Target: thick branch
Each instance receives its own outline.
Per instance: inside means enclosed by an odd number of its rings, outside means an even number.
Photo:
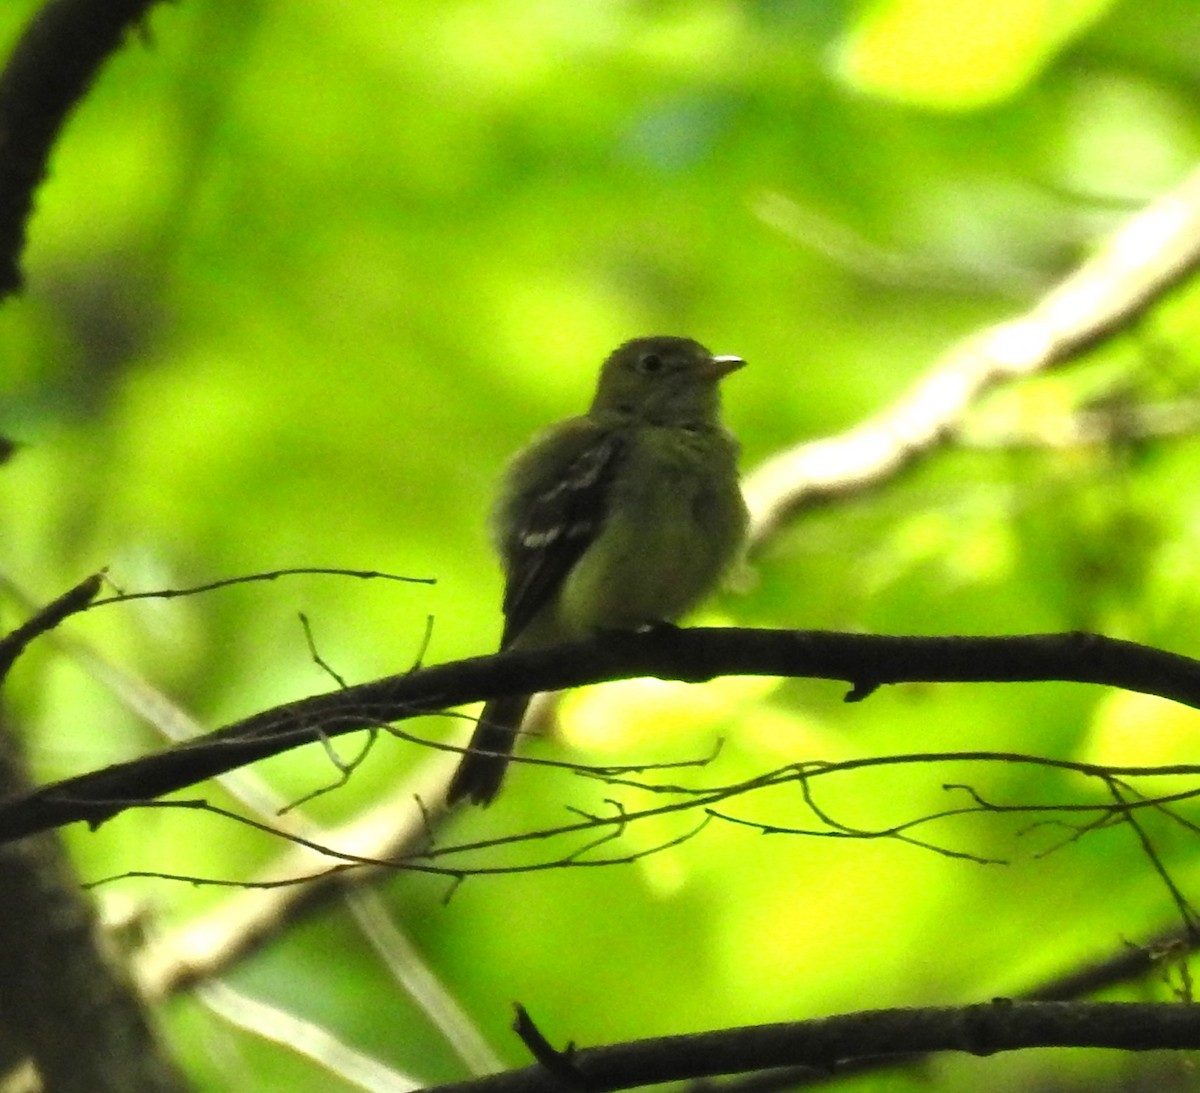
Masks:
[[[154,0],[50,0],[27,26],[0,76],[0,300],[21,287],[20,256],[24,245],[26,224],[33,205],[33,194],[45,175],[52,148],[71,110],[87,91],[105,59],[119,47],[126,32],[142,19]]]
[[[190,1088],[157,1037],[153,1023],[121,960],[114,955],[102,934],[95,906],[82,891],[59,836],[49,832],[21,842],[0,846],[0,889],[4,894],[3,943],[0,947],[0,1037],[5,1056],[0,1062],[6,1072],[16,1060],[9,1053],[28,1056],[40,1079],[40,1088],[61,1093],[114,1093],[134,1089],[146,1093],[181,1093]],[[0,720],[0,783],[6,792],[32,784],[13,727]]]
[[[1038,1047],[1100,1047],[1124,1050],[1193,1049],[1200,1047],[1200,1008],[1181,1004],[1018,1002],[1001,999],[987,1005],[867,1011],[816,1020],[756,1026],[632,1042],[564,1053],[553,1069],[539,1065],[471,1081],[437,1087],[442,1093],[593,1093],[782,1067],[805,1066],[827,1071],[844,1061],[868,1057],[950,1051],[980,1055]]]
[[[728,674],[808,677],[847,681],[854,687],[848,698],[863,698],[880,685],[903,682],[1007,682],[1070,681],[1109,685],[1160,696],[1200,709],[1200,661],[1134,643],[1083,633],[995,637],[926,637],[880,636],[814,631],[692,628],[606,636],[549,650],[508,652],[431,667],[309,698],[266,711],[170,749],[65,780],[0,803],[0,841],[76,821],[98,824],[129,807],[307,743],[502,695],[559,689],[610,680],[647,676],[698,681]]]
[[[891,405],[872,418],[839,435],[798,445],[767,460],[746,477],[745,489],[752,513],[752,541],[759,544],[807,504],[865,490],[902,472],[954,434],[973,405],[993,387],[1061,365],[1129,326],[1200,265],[1200,171],[1195,171],[1178,186],[1137,213],[1091,257],[1036,302],[1023,315],[975,333],[949,349]]]

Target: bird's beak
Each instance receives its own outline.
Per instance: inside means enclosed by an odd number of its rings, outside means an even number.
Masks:
[[[720,379],[745,365],[746,361],[742,358],[735,355],[717,355],[711,357],[709,362],[705,365],[703,371],[706,376],[715,379]]]

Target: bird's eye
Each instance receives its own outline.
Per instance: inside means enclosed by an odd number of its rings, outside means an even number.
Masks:
[[[642,355],[638,361],[638,367],[641,372],[646,374],[650,374],[660,371],[663,365],[663,360],[661,356],[655,353],[651,352]]]

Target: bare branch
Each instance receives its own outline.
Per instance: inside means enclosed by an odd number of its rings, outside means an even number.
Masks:
[[[1123,984],[1140,980],[1166,959],[1186,955],[1200,947],[1200,937],[1189,923],[1181,925],[1177,923],[1138,944],[1130,943],[1117,952],[1072,969],[1023,992],[1020,997],[1032,1001],[1058,1001],[1078,998]]]
[[[913,465],[957,430],[971,406],[996,385],[1059,366],[1120,331],[1193,272],[1200,261],[1200,174],[1197,170],[1174,189],[1135,215],[1092,257],[1041,298],[1024,315],[973,334],[949,350],[891,406],[841,435],[805,443],[772,457],[747,476],[745,487],[752,514],[752,542],[760,543],[805,506],[875,486]]]
[[[104,576],[102,572],[90,576],[38,611],[27,621],[0,639],[0,682],[4,679],[15,661],[33,640],[57,626],[68,617],[87,609],[100,589]]]
[[[849,681],[859,696],[883,684],[903,682],[1024,682],[1058,680],[1102,684],[1157,695],[1200,709],[1200,661],[1134,643],[1082,633],[994,637],[899,637],[812,631],[695,628],[631,634],[611,634],[551,649],[507,652],[432,667],[296,701],[263,712],[199,738],[144,757],[67,779],[0,803],[0,841],[80,820],[96,825],[129,807],[304,744],[497,696],[559,689],[610,680],[649,676],[695,682],[726,674],[811,677]],[[455,752],[455,747],[430,741],[427,746]]]
[[[20,259],[35,192],[46,173],[51,150],[71,110],[86,93],[105,59],[118,49],[126,32],[140,22],[155,0],[49,0],[28,25],[0,75],[0,300],[21,287]]]
[[[641,1086],[798,1066],[828,1073],[850,1060],[951,1051],[980,1055],[1037,1047],[1102,1047],[1133,1051],[1165,1049],[1192,1050],[1200,1043],[1200,1014],[1197,1007],[1168,1003],[1091,1003],[1027,1002],[999,999],[983,1005],[866,1011],[807,1021],[752,1026],[573,1050],[568,1054],[570,1080],[559,1066],[552,1070],[541,1064],[493,1076],[437,1087],[438,1093],[577,1093],[581,1088],[597,1093]]]
[[[1109,778],[1108,783],[1109,789],[1115,802],[1121,807],[1123,820],[1132,828],[1136,835],[1145,855],[1170,895],[1183,923],[1191,934],[1199,935],[1197,914],[1170,874],[1144,828],[1126,801],[1117,778]]]
[[[242,992],[224,983],[211,982],[200,985],[195,994],[204,1005],[235,1027],[241,1028],[310,1060],[324,1071],[340,1080],[339,1084],[380,1093],[409,1093],[420,1086],[415,1078],[400,1072],[354,1047],[322,1025]]]
[[[276,570],[246,574],[217,580],[186,588],[173,588],[133,592],[118,591],[114,596],[96,600],[92,608],[141,599],[154,599],[163,600],[192,596],[239,585],[262,582],[272,582],[285,577],[304,575],[320,575],[344,577],[365,580],[383,580],[395,582],[434,585],[437,578],[414,577],[373,570],[361,570],[332,567],[292,567]]]
[[[580,819],[554,826],[507,833],[471,842],[438,844],[411,841],[384,859],[337,847],[345,840],[325,837],[320,841],[196,800],[135,802],[129,807],[199,809],[276,836],[312,853],[307,873],[289,873],[275,869],[259,879],[216,878],[151,870],[130,871],[92,883],[101,884],[137,876],[224,887],[274,889],[297,887],[315,891],[331,879],[358,869],[409,871],[445,877],[453,882],[451,893],[468,877],[513,875],[574,867],[600,867],[627,864],[696,838],[711,819],[720,819],[768,834],[865,840],[889,838],[946,856],[982,864],[1008,863],[916,839],[906,833],[913,828],[967,812],[985,813],[1034,810],[1097,811],[1105,819],[1077,829],[1076,838],[1107,823],[1128,822],[1133,809],[1159,810],[1160,799],[1149,797],[1130,803],[1063,803],[995,808],[984,805],[933,813],[880,830],[856,830],[832,818],[815,804],[809,783],[817,779],[884,767],[1006,763],[1070,771],[1112,786],[1121,777],[1157,778],[1186,772],[1200,778],[1200,765],[1163,767],[1106,767],[1077,761],[995,751],[957,751],[872,756],[840,761],[794,763],[736,782],[695,789],[607,777],[602,770],[577,766],[577,772],[668,798],[631,811],[613,799],[611,816],[571,809]],[[826,830],[762,824],[732,816],[714,807],[723,802],[798,783],[805,801]],[[664,838],[655,833],[654,843],[603,857],[594,852],[645,822],[696,811],[705,817],[677,835]],[[497,849],[519,847],[538,848],[549,845],[551,849],[521,861],[507,859],[503,865],[490,864]],[[554,842],[568,841],[566,850],[555,849]],[[1162,864],[1154,857],[1150,862],[1158,871]],[[1200,795],[1200,786],[1189,793]]]

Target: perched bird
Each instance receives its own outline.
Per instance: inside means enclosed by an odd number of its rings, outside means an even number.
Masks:
[[[509,465],[493,517],[493,533],[505,574],[503,649],[545,647],[605,630],[635,630],[676,619],[713,589],[742,546],[748,518],[737,475],[738,443],[720,422],[719,380],[746,363],[737,356],[715,356],[691,338],[656,336],[627,341],[605,360],[588,413],[559,422],[535,438]],[[520,695],[488,701],[447,792],[449,804],[465,797],[487,805],[497,794],[531,696]]]

